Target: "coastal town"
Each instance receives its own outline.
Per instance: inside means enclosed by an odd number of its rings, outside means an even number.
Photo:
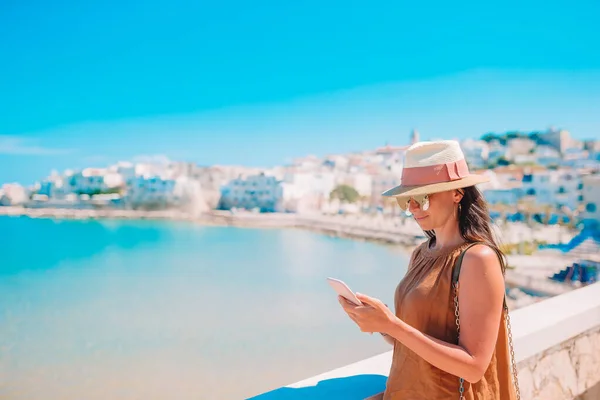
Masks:
[[[385,145],[372,150],[319,157],[311,155],[293,160],[290,164],[268,168],[254,168],[239,166],[200,166],[194,163],[160,160],[141,163],[120,162],[110,166],[52,173],[29,188],[16,183],[5,183],[0,190],[0,214],[58,218],[154,218],[191,220],[206,224],[260,227],[292,227],[309,229],[328,234],[404,245],[409,248],[424,239],[424,234],[413,220],[401,212],[394,202],[383,198],[381,192],[400,183],[404,153],[409,146],[421,139],[418,131],[412,130],[402,146]],[[489,176],[490,181],[479,186],[490,206],[490,213],[508,258],[507,280],[515,303],[519,307],[597,280],[600,248],[600,140],[575,140],[567,130],[550,128],[545,131],[527,132],[486,133],[479,139],[468,139],[460,142],[471,171]]]
[[[79,170],[54,171],[33,186],[25,187],[17,183],[4,183],[0,191],[0,205],[34,208],[158,210],[175,209],[198,213],[214,210],[249,210],[262,213],[331,214],[345,213],[355,214],[375,212],[396,213],[393,202],[387,202],[380,196],[383,191],[398,184],[402,171],[403,155],[409,144],[421,140],[416,130],[411,132],[406,145],[398,146],[387,145],[373,150],[320,157],[311,155],[293,160],[290,164],[268,168],[252,168],[240,166],[200,166],[194,163],[171,161],[164,159],[141,163],[121,162],[102,168],[86,168]],[[567,222],[575,220],[598,220],[600,212],[597,202],[600,197],[600,140],[581,141],[573,139],[568,131],[550,128],[546,132],[486,134],[479,140],[469,139],[460,142],[471,171],[489,176],[490,182],[480,186],[493,212],[515,220],[529,214],[539,222]]]

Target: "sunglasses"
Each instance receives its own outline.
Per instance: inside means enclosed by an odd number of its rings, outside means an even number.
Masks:
[[[418,195],[412,196],[408,198],[404,197],[405,198],[397,198],[398,205],[403,211],[408,212],[410,205],[411,200],[418,204],[421,209],[425,211],[429,209],[429,194],[424,194],[422,195]]]
[[[420,208],[424,211],[428,211],[430,204],[430,198],[431,194],[424,194],[420,195],[417,195],[406,198],[407,197],[398,197],[397,202],[402,211],[404,211],[408,217],[413,214],[409,210],[411,200],[418,204],[419,208]],[[461,189],[456,190],[462,195],[464,195],[464,191]]]

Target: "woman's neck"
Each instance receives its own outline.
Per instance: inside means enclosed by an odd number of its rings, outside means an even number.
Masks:
[[[445,225],[435,229],[435,248],[439,249],[456,246],[465,242],[460,233],[458,221],[454,220],[449,220]]]

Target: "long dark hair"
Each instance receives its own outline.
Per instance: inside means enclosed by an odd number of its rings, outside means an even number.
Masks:
[[[494,250],[499,256],[503,274],[506,268],[506,258],[500,249],[499,242],[492,228],[491,220],[487,204],[481,192],[475,186],[471,186],[461,189],[463,196],[459,204],[458,216],[459,230],[462,237],[467,243],[478,242],[482,242]],[[435,238],[435,231],[425,231],[426,235],[430,238]]]

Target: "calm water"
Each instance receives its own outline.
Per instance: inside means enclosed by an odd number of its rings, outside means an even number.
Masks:
[[[132,221],[65,221],[0,217],[1,249],[0,276],[0,399],[241,399],[390,349],[378,336],[363,334],[343,313],[325,279],[328,275],[344,279],[353,289],[375,296],[392,305],[394,287],[406,271],[407,256],[395,249],[374,244],[332,238],[303,231],[203,227],[182,223]]]

